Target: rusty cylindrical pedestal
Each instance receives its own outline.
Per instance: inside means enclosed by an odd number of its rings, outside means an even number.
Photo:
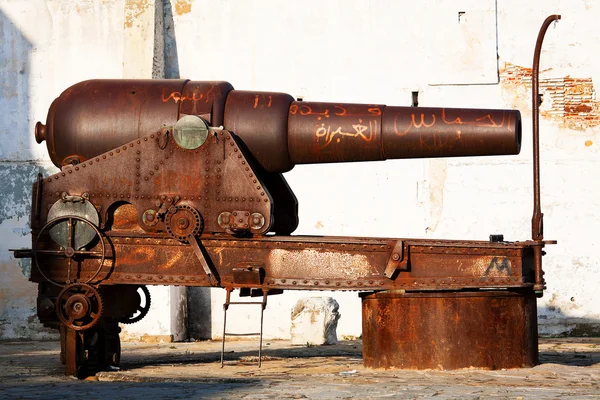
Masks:
[[[472,367],[492,369],[531,367],[538,363],[537,315],[535,295],[503,291],[476,291],[472,292],[432,292],[414,293],[388,292],[366,293],[362,296],[363,332],[363,362],[366,367],[377,368],[429,369],[454,369]]]

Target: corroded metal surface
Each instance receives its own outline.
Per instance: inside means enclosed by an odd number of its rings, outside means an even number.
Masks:
[[[341,237],[324,238],[295,236],[287,237],[225,238],[219,235],[202,235],[199,240],[212,267],[218,272],[223,286],[244,287],[233,280],[233,269],[250,265],[263,267],[265,276],[261,287],[287,289],[344,289],[381,290],[388,289],[427,290],[507,287],[526,288],[533,286],[534,279],[531,242],[496,243],[471,241],[404,240],[404,256],[397,261],[398,269],[390,279],[383,274],[394,257],[397,239],[376,239]],[[210,282],[198,258],[191,247],[168,236],[125,235],[115,232],[106,236],[106,248],[111,249],[97,278],[97,283],[110,284],[172,284],[192,286],[211,286]],[[65,259],[50,259],[45,272],[53,281],[64,281],[67,271]],[[96,273],[100,260],[91,258],[80,259],[78,278],[85,280]],[[34,269],[32,281],[45,281]]]
[[[454,369],[471,367],[495,369],[531,367],[538,363],[536,298],[532,292],[525,293],[502,291],[468,292],[407,293],[385,292],[364,295],[362,301],[363,323],[363,361],[365,366],[379,368],[433,369]]]
[[[39,123],[36,126],[35,136],[38,143],[46,140],[50,158],[57,167],[74,162],[82,162],[136,139],[155,133],[165,126],[173,126],[181,115],[198,115],[205,118],[214,126],[221,126],[225,100],[228,92],[233,89],[228,82],[197,82],[185,80],[89,80],[74,85],[64,91],[52,104],[48,113],[46,125]]]
[[[228,82],[200,82],[180,80],[92,80],[79,83],[65,90],[52,104],[45,125],[37,123],[35,136],[38,143],[46,139],[51,160],[58,166],[81,163],[105,152],[174,125],[179,118],[188,115],[195,115],[205,119],[213,127],[221,126],[241,138],[248,152],[247,156],[268,172],[287,172],[296,164],[322,163],[412,158],[518,154],[521,146],[521,118],[518,110],[503,110],[397,107],[367,104],[295,102],[291,96],[283,93],[234,90]]]

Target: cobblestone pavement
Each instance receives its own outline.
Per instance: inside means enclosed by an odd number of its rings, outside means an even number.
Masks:
[[[360,341],[343,341],[338,346],[292,347],[288,341],[266,341],[262,368],[257,368],[257,341],[237,341],[227,343],[226,367],[220,368],[220,342],[169,343],[165,344],[123,343],[122,371],[100,373],[84,382],[63,376],[64,368],[59,362],[59,342],[0,342],[0,398],[47,399],[63,399],[68,398],[99,399],[161,398],[178,399],[206,398],[217,399],[293,399],[409,398],[510,399],[566,398],[583,399],[600,398],[600,338],[542,339],[540,345],[541,365],[531,369],[489,370],[465,369],[452,371],[370,370],[362,367]]]

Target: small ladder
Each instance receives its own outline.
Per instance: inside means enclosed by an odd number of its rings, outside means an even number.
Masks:
[[[265,307],[266,309],[268,291],[263,291],[262,298],[262,302],[234,302],[230,301],[230,295],[234,288],[226,288],[226,300],[223,305],[224,313],[224,317],[222,341],[221,358],[221,368],[223,368],[224,364],[225,340],[226,336],[253,336],[260,335],[260,339],[258,361],[258,367],[261,368],[263,333],[263,318]],[[227,313],[230,305],[261,305],[260,332],[246,333],[227,333],[226,329]]]

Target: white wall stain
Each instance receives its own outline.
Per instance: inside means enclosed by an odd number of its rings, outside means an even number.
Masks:
[[[429,210],[429,219],[427,225],[427,230],[428,234],[434,233],[441,219],[444,206],[444,192],[447,175],[448,163],[446,159],[433,159],[428,162],[428,180],[427,185],[429,192],[428,206]]]

